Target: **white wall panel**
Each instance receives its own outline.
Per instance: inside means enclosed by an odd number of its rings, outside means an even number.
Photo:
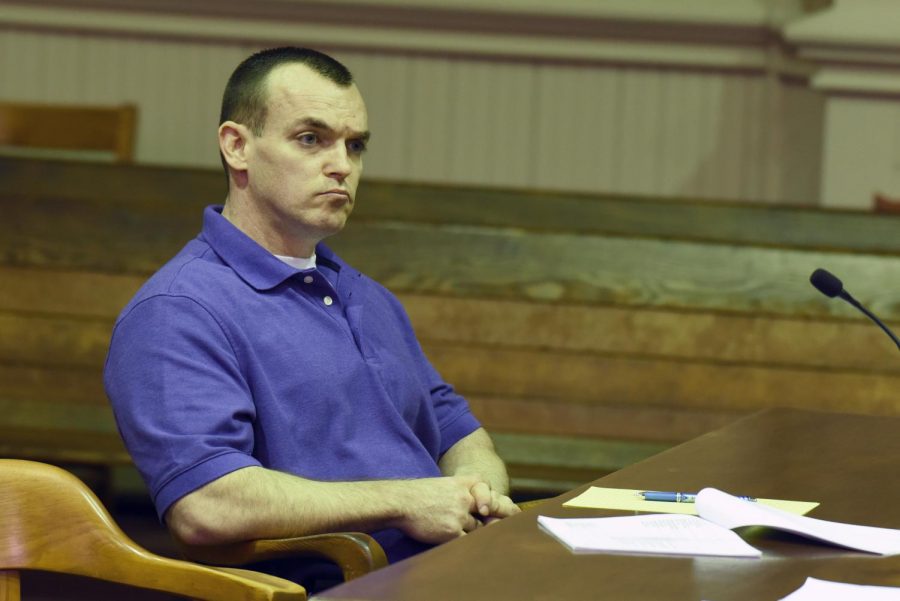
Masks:
[[[542,158],[539,148],[535,142],[536,132],[530,125],[535,122],[537,109],[535,100],[536,72],[532,64],[508,63],[494,76],[491,64],[483,66],[491,86],[490,93],[483,97],[486,105],[475,109],[487,112],[489,116],[488,131],[492,132],[489,143],[490,150],[485,164],[492,174],[489,181],[493,184],[503,186],[533,187],[540,184],[534,178],[534,163]],[[477,141],[478,132],[473,130],[472,135]]]
[[[456,67],[453,61],[438,58],[434,59],[412,58],[407,83],[415,85],[417,89],[405,88],[404,101],[409,104],[408,121],[403,124],[408,131],[404,141],[406,152],[393,158],[397,163],[396,168],[399,173],[407,173],[417,180],[432,181],[452,180],[450,174],[458,160],[457,148],[472,138],[472,131],[463,116],[458,114]],[[374,115],[374,122],[378,124],[378,115]]]
[[[444,114],[434,113],[425,120],[438,119],[449,120],[442,128],[452,133],[445,142],[449,145],[450,159],[445,169],[437,165],[428,171],[439,174],[437,180],[472,184],[529,187],[533,184],[532,166],[535,155],[535,131],[530,125],[534,120],[534,70],[529,64],[502,62],[494,64],[482,61],[458,61],[453,72],[453,82],[447,86],[449,98]],[[420,95],[420,89],[434,84],[426,80],[414,80],[413,97]],[[413,149],[424,157],[429,155],[427,147]],[[444,142],[426,138],[427,145]]]
[[[685,74],[680,77],[669,79],[666,86],[666,99],[661,109],[665,117],[660,130],[661,134],[659,142],[661,160],[658,178],[659,188],[671,190],[684,195],[695,194],[695,188],[692,183],[698,162],[695,155],[700,151],[698,147],[697,122],[686,114],[690,110],[699,110],[700,106],[697,101],[696,84],[699,77],[691,74]]]
[[[720,79],[722,86],[717,121],[713,128],[716,133],[715,148],[714,152],[716,167],[711,174],[713,183],[710,189],[714,195],[721,198],[741,198],[744,192],[742,188],[742,173],[746,167],[748,153],[744,151],[748,143],[744,138],[745,130],[740,126],[749,118],[747,89],[753,86],[747,77],[732,76]]]
[[[343,61],[354,72],[367,104],[369,123],[373,136],[370,152],[364,157],[366,175],[394,179],[406,179],[413,152],[410,143],[410,128],[407,122],[412,109],[409,102],[412,96],[409,90],[412,85],[409,60],[388,55],[359,55],[343,53],[336,57]]]
[[[824,153],[822,188],[824,205],[838,208],[871,207],[873,193],[880,192],[895,196],[900,195],[900,188],[893,189],[898,176],[893,166],[900,150],[896,145],[896,133],[900,116],[900,108],[895,101],[883,99],[836,98],[829,101],[826,113],[826,135],[831,139],[840,140],[842,144],[828,144]]]
[[[810,201],[819,181],[786,181],[775,173],[779,185],[770,191],[762,182],[772,176],[764,128],[779,127],[781,107],[770,103],[763,74],[604,63],[573,63],[351,49],[329,50],[354,70],[368,104],[373,140],[365,165],[368,177],[478,185],[764,201]],[[135,102],[140,107],[136,160],[147,163],[218,167],[215,131],[221,92],[232,68],[256,47],[238,42],[14,29],[0,27],[0,97],[17,100],[101,103]],[[815,139],[814,121],[799,119],[789,135]]]
[[[595,69],[579,66],[542,65],[536,67],[535,113],[528,125],[536,134],[534,149],[534,186],[555,189],[606,191],[614,190],[613,178],[615,162],[621,151],[618,137],[621,131],[616,118],[620,101],[616,92],[616,82],[620,73],[615,69]]]
[[[760,79],[754,79],[747,77],[743,89],[744,118],[733,125],[738,131],[737,135],[742,141],[738,160],[739,166],[737,175],[739,195],[734,198],[753,200],[761,200],[766,198],[765,189],[766,166],[765,159],[766,151],[767,129],[772,127],[767,99],[766,83]],[[791,201],[796,202],[801,200],[815,202],[817,197],[810,196],[808,192],[803,192],[798,196],[782,196]]]
[[[630,69],[626,69],[621,73],[619,85],[622,87],[617,92],[620,99],[618,110],[615,116],[616,128],[616,137],[619,141],[619,147],[615,157],[612,183],[615,188],[632,193],[653,194],[658,166],[655,160],[654,144],[659,138],[659,110],[665,101],[659,86],[659,74],[651,72]]]
[[[715,82],[705,74],[690,73],[682,76],[674,86],[679,89],[677,110],[669,114],[680,124],[673,141],[681,147],[676,152],[681,152],[684,160],[680,184],[674,189],[683,194],[692,196],[711,193],[709,174],[712,168],[710,162],[714,160],[715,140],[714,125],[718,123],[716,109],[718,105]]]
[[[823,95],[799,85],[788,85],[783,88],[785,96],[784,122],[782,128],[787,143],[784,158],[781,162],[782,168],[782,188],[785,197],[812,200],[820,197],[820,185],[823,155],[823,140],[825,100]]]
[[[136,154],[138,162],[214,166],[217,162],[215,128],[221,91],[229,73],[245,52],[229,52],[229,48],[207,44],[66,34],[47,34],[1,31],[6,59],[0,64],[2,83],[0,97],[11,100],[69,103],[112,104],[131,102],[140,106]]]
[[[453,102],[457,108],[455,129],[458,133],[451,148],[453,159],[451,163],[454,169],[448,173],[452,180],[464,183],[481,182],[489,183],[497,179],[497,171],[500,167],[496,151],[498,139],[501,135],[500,128],[494,125],[493,120],[497,107],[492,101],[492,94],[497,88],[497,81],[503,71],[499,66],[495,72],[488,63],[476,62],[458,70]]]

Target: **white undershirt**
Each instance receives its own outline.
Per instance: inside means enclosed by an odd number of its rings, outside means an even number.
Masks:
[[[275,257],[298,270],[303,271],[316,268],[316,256],[314,252],[313,255],[308,258],[274,255]]]

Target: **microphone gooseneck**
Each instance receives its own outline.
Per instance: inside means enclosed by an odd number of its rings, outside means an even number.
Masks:
[[[844,289],[841,280],[826,270],[819,268],[814,271],[810,277],[810,281],[814,287],[827,297],[831,298],[838,296],[859,310],[868,317],[885,332],[900,349],[900,339],[877,317],[873,314],[854,298]]]

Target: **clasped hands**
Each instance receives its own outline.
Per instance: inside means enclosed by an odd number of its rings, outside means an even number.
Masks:
[[[447,477],[431,478],[408,481],[413,488],[414,496],[398,526],[411,537],[423,542],[438,544],[464,535],[480,527],[518,513],[519,509],[508,496],[492,489],[491,485],[474,475],[459,475]]]

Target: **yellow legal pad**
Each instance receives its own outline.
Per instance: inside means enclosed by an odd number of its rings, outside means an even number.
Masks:
[[[666,513],[698,515],[694,503],[686,503],[647,501],[642,498],[639,493],[649,489],[639,490],[595,487],[591,487],[587,491],[567,502],[563,506],[570,507],[619,510],[655,513]],[[819,505],[819,502],[809,502],[758,498],[756,502],[798,515],[804,515]]]

